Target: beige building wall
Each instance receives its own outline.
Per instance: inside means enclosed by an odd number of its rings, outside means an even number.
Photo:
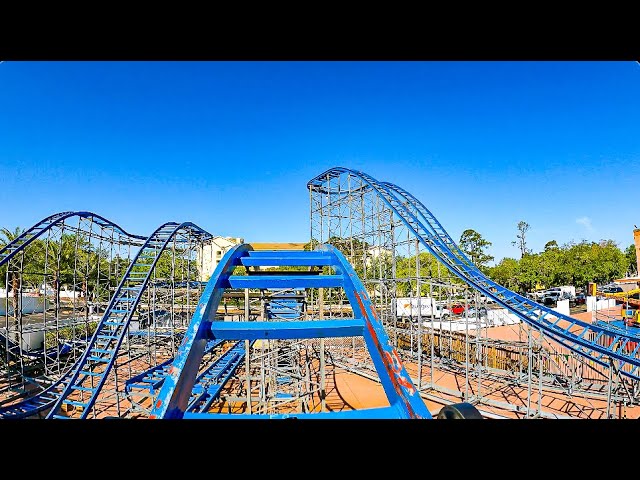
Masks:
[[[211,241],[204,244],[198,249],[197,258],[200,274],[199,281],[207,281],[226,252],[231,248],[236,245],[244,243],[244,239],[236,237],[214,237]]]

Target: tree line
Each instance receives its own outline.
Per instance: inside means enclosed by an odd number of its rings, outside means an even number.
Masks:
[[[636,274],[636,253],[633,243],[622,251],[613,240],[570,242],[560,245],[554,240],[547,242],[541,252],[534,253],[527,245],[526,235],[531,226],[523,220],[517,224],[518,233],[512,244],[520,249],[521,259],[505,257],[492,267],[487,265],[495,259],[486,251],[493,244],[472,228],[462,231],[458,246],[481,271],[494,281],[512,290],[522,293],[549,286],[567,284],[583,287],[589,282],[606,283],[629,274]],[[100,249],[90,242],[85,234],[62,234],[58,241],[35,240],[28,248],[21,271],[7,271],[7,265],[0,267],[0,287],[17,292],[18,288],[40,288],[46,271],[47,283],[53,287],[58,305],[60,288],[64,285],[78,286],[84,295],[98,301],[108,300],[112,289],[116,286],[129,265],[130,259],[116,255],[110,258],[106,249]],[[395,278],[405,280],[398,282],[397,296],[412,294],[417,287],[416,272],[420,268],[420,277],[448,276],[451,283],[464,283],[449,274],[429,252],[423,252],[418,256],[396,256],[394,266],[390,254],[367,255],[367,263],[354,263],[353,267],[363,280],[375,278]],[[183,252],[176,250],[176,259],[169,250],[162,253],[156,267],[155,278],[162,279],[178,278],[191,281],[198,278],[197,262],[180,257]],[[351,251],[359,255],[373,247],[368,242],[355,238],[331,237],[327,242],[336,246],[349,258]],[[0,227],[0,249],[23,233],[20,228],[12,230]],[[305,246],[306,250],[314,249],[318,242],[314,239]],[[422,285],[421,294],[428,294],[428,285]],[[144,270],[139,265],[134,271]]]
[[[485,253],[491,242],[484,240],[480,234],[470,229],[464,231],[460,240],[461,248],[488,277],[511,290],[523,293],[546,287],[557,285],[571,285],[584,288],[590,282],[604,284],[625,276],[637,274],[636,253],[634,243],[622,251],[614,240],[604,239],[597,242],[584,240],[579,242],[571,241],[559,246],[556,240],[548,241],[541,252],[533,252],[527,245],[526,234],[531,226],[523,220],[517,224],[518,234],[512,244],[520,249],[520,259],[505,257],[493,266],[486,266],[493,258]]]
[[[17,303],[18,290],[39,290],[42,286],[53,291],[56,311],[60,304],[60,292],[63,286],[70,286],[80,291],[85,300],[98,301],[108,301],[113,290],[118,284],[130,264],[131,259],[117,254],[111,256],[109,249],[92,244],[88,236],[81,233],[66,233],[56,240],[48,240],[36,239],[26,247],[24,258],[20,260],[20,269],[12,268],[7,264],[0,267],[0,287],[13,292],[14,307]],[[183,258],[184,250],[176,248],[175,259],[171,251],[165,251],[161,254],[155,267],[154,278],[163,279],[196,280],[198,276],[197,262]],[[19,227],[14,230],[0,227],[0,249],[17,238],[24,232]],[[146,271],[145,266],[134,266],[132,271]]]
[[[579,288],[585,288],[589,282],[604,284],[625,276],[637,274],[636,253],[633,243],[622,251],[613,240],[607,239],[596,242],[584,240],[577,242],[573,241],[560,245],[554,240],[547,241],[542,252],[535,252],[527,246],[527,233],[530,229],[528,222],[520,221],[517,226],[518,232],[512,244],[520,250],[520,259],[505,257],[493,266],[487,265],[495,259],[488,252],[488,248],[493,244],[472,228],[462,232],[458,245],[463,253],[490,279],[516,292],[525,293],[557,285],[573,285]],[[449,273],[431,253],[424,252],[418,256],[396,256],[394,268],[391,254],[379,254],[374,255],[368,254],[366,264],[354,263],[353,267],[361,279],[394,278],[399,280],[396,286],[396,296],[416,295],[417,289],[416,273],[419,267],[421,278],[446,276],[449,283],[464,284],[461,280]],[[358,238],[343,238],[333,236],[327,242],[339,248],[348,258],[352,251],[360,258],[374,246]],[[420,289],[423,296],[429,293],[429,284],[423,284]],[[317,240],[313,240],[305,247],[312,250],[318,244]]]
[[[522,291],[532,291],[538,286],[571,285],[578,287],[586,287],[588,282],[604,284],[625,276],[628,272],[633,272],[631,265],[635,266],[635,248],[628,249],[622,252],[613,240],[602,240],[598,242],[582,241],[578,243],[572,242],[559,246],[554,242],[548,242],[544,251],[537,253],[528,253],[520,259],[504,258],[496,265],[487,269],[488,275],[495,281],[513,290]]]

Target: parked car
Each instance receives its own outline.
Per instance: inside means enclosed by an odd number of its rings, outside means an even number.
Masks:
[[[620,286],[614,285],[606,285],[601,288],[602,293],[616,293],[623,292],[623,290]]]
[[[474,308],[469,308],[467,314],[469,318],[479,316],[479,318],[486,318],[487,316],[487,308],[485,307],[479,307],[478,309]]]
[[[465,307],[463,304],[453,304],[451,307],[451,312],[455,315],[460,315],[464,313]]]
[[[584,293],[580,293],[576,295],[575,300],[575,304],[578,305],[585,304],[586,302],[586,297]]]
[[[574,297],[568,292],[556,291],[551,291],[546,294],[542,299],[541,303],[545,305],[556,305],[559,300],[563,300],[567,299],[571,302]]]
[[[562,298],[562,292],[556,291],[552,291],[554,292],[549,292],[543,297],[542,298],[541,303],[544,305],[556,305],[558,300]]]

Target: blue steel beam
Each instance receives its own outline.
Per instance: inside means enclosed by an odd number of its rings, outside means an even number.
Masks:
[[[130,378],[125,381],[125,391],[129,393],[135,388],[140,389],[147,389],[152,395],[161,386],[174,359],[170,358],[165,361],[146,370]],[[223,340],[212,340],[206,345],[204,353],[205,355],[210,352],[225,341]]]
[[[220,418],[215,414],[197,417],[188,412],[189,393],[193,388],[202,355],[201,345],[208,337],[243,340],[262,338],[315,338],[329,336],[363,336],[380,378],[391,407],[385,410],[365,410],[353,415],[354,418],[432,418],[427,408],[405,369],[396,351],[388,338],[363,286],[352,267],[340,252],[332,246],[326,245],[312,252],[291,252],[290,264],[294,265],[306,256],[321,255],[331,259],[331,265],[340,274],[325,277],[334,277],[332,287],[339,278],[339,284],[345,291],[356,317],[350,320],[319,321],[265,322],[215,322],[215,314],[224,290],[234,284],[228,281],[234,269],[246,256],[272,258],[275,254],[253,251],[249,245],[240,245],[228,251],[213,273],[199,301],[198,306],[167,377],[152,409],[150,418]],[[300,276],[294,275],[286,282],[287,286],[300,287]],[[289,251],[276,253],[281,256],[289,256]],[[310,278],[303,278],[306,287]],[[284,272],[279,280],[286,280]],[[246,282],[241,286],[256,285]]]
[[[355,271],[351,265],[337,248],[331,245],[319,245],[318,250],[334,253],[336,260],[335,272],[344,276],[344,291],[351,305],[355,317],[364,319],[365,324],[364,337],[371,358],[378,373],[383,387],[392,407],[396,407],[407,418],[432,418],[391,342],[363,285]]]
[[[291,264],[291,259],[280,256],[278,257],[274,256],[269,258],[251,257],[244,257],[241,259],[242,265],[247,266],[285,266]],[[310,256],[307,258],[302,258],[298,261],[295,262],[297,266],[324,266],[331,265],[331,258],[324,256],[318,256],[316,257]]]
[[[246,255],[247,258],[255,257],[263,259],[274,258],[281,258],[285,257],[284,253],[286,252],[286,258],[290,260],[284,265],[298,266],[300,262],[307,258],[326,257],[322,252],[302,250],[250,250]]]
[[[176,354],[173,364],[152,408],[149,418],[166,418],[171,419],[182,418],[188,406],[191,392],[195,382],[205,345],[210,336],[210,322],[214,320],[224,289],[223,284],[227,282],[235,267],[240,265],[239,257],[251,249],[250,245],[242,244],[229,249],[218,264],[204,290],[199,301],[194,314]]]
[[[313,321],[309,320],[297,321],[263,321],[241,322],[229,322],[219,321],[211,322],[211,336],[217,339],[234,340],[247,339],[251,340],[262,339],[294,339],[363,336],[365,323],[361,318],[351,320],[319,320]],[[237,323],[243,323],[239,327]]]
[[[187,412],[206,412],[214,401],[218,399],[222,389],[231,378],[235,372],[245,362],[245,347],[244,342],[238,341],[235,345],[226,352],[215,362],[199,375],[192,390],[191,398],[187,407]],[[249,347],[253,347],[254,341],[251,341]]]
[[[130,394],[135,389],[147,389],[152,395],[155,391],[161,385],[164,380],[166,373],[174,358],[170,358],[165,361],[146,370],[130,378],[125,381],[125,391]]]
[[[445,243],[449,250],[470,267],[477,268],[473,263],[459,247],[437,219],[427,207],[414,196],[400,187],[390,182],[383,182],[380,184],[385,186],[390,190],[404,199],[408,205],[416,209],[417,213],[424,219],[424,224],[429,227],[440,240]]]
[[[424,222],[431,229],[431,236],[426,236],[426,241],[432,245],[432,251],[437,250],[441,257],[459,267],[459,271],[469,279],[475,280],[471,286],[485,287],[482,291],[507,308],[515,313],[526,322],[544,330],[554,340],[569,349],[603,366],[608,367],[607,361],[603,360],[603,355],[608,355],[618,360],[620,366],[626,363],[633,366],[632,370],[622,370],[622,373],[634,379],[640,378],[635,372],[638,366],[638,360],[633,353],[616,351],[615,347],[617,338],[610,339],[615,333],[615,326],[601,327],[596,324],[589,324],[560,313],[509,290],[486,277],[463,253],[439,223],[434,227],[432,217],[423,205],[419,204],[417,209]],[[595,341],[584,338],[587,333],[595,333],[598,338],[604,335],[609,339],[610,347],[602,346]],[[410,198],[415,203],[415,197],[409,197],[407,193],[398,187],[387,182],[385,186],[405,199]],[[628,332],[627,341],[638,343],[640,337]],[[570,330],[576,326],[582,327],[582,334],[576,335]],[[561,327],[557,324],[563,319],[569,326]]]
[[[187,412],[184,416],[185,419],[195,419],[206,420],[210,419],[229,420],[235,419],[254,420],[288,419],[317,420],[340,420],[363,419],[369,420],[376,419],[398,419],[401,413],[396,406],[390,406],[357,410],[334,411],[328,412],[284,414],[258,414],[244,415],[220,413],[215,415],[199,412]]]
[[[62,377],[43,391],[33,396],[11,405],[0,407],[0,419],[20,419],[33,416],[50,408],[60,396],[68,384],[72,372],[75,366],[72,366]]]
[[[299,287],[312,288],[329,288],[342,286],[342,277],[337,275],[303,275],[287,276],[284,271],[282,275],[264,275],[254,274],[246,276],[231,276],[223,284],[223,288],[231,288],[238,289],[251,288],[270,289]]]

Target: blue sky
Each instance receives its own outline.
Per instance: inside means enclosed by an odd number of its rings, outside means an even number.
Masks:
[[[456,241],[470,227],[493,243],[487,252],[497,259],[520,256],[514,245],[519,220],[529,222],[528,245],[536,253],[548,242],[612,239],[623,249],[633,242],[633,228],[640,223],[640,64],[629,61],[473,62],[444,61],[138,62],[56,62],[4,61],[0,68],[0,227],[27,228],[53,212],[85,209],[102,215],[131,232],[146,235],[166,221],[190,221],[217,235],[239,236],[250,242],[304,242],[309,238],[309,199],[306,182],[335,165],[362,170],[379,180],[396,183],[422,200]]]

